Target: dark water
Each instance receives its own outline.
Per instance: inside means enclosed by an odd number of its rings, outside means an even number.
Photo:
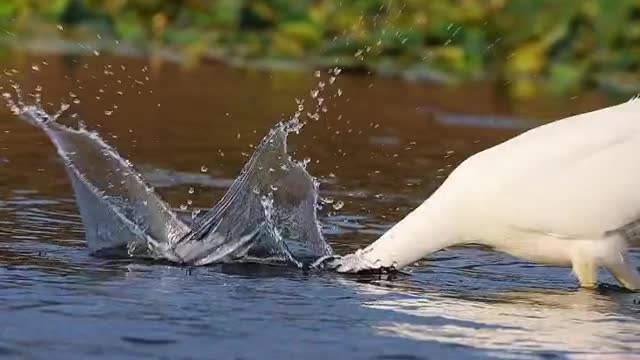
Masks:
[[[596,291],[579,290],[568,269],[539,266],[477,248],[448,249],[431,256],[405,273],[390,277],[343,276],[331,273],[306,273],[296,268],[243,264],[188,268],[144,261],[104,259],[89,256],[84,243],[83,228],[64,169],[47,137],[3,109],[0,118],[0,356],[19,358],[271,358],[334,358],[375,359],[582,357],[597,355],[619,358],[640,354],[640,297],[608,286]],[[42,85],[43,100],[54,108],[73,91],[82,101],[71,108],[141,170],[173,208],[193,202],[186,210],[211,207],[227,189],[256,145],[273,124],[295,111],[295,97],[304,98],[319,80],[311,75],[244,71],[211,65],[187,73],[171,63],[151,66],[144,61],[104,56],[80,58],[16,53],[5,66],[19,70],[19,74],[1,76],[3,86],[12,77],[27,91]],[[327,95],[328,111],[321,121],[310,123],[300,135],[290,137],[290,148],[298,159],[312,158],[309,169],[321,182],[321,196],[329,199],[320,214],[324,234],[339,254],[367,245],[429,195],[455,165],[469,155],[547,120],[600,107],[606,103],[592,95],[511,106],[483,85],[449,89],[364,77],[341,76],[332,87],[345,93],[332,99]],[[605,273],[601,280],[614,283]]]

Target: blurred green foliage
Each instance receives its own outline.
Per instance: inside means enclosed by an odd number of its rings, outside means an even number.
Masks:
[[[637,93],[640,76],[640,0],[312,0],[3,0],[0,4],[0,25],[15,31],[24,31],[33,20],[62,24],[67,28],[87,25],[107,35],[143,46],[171,46],[196,59],[206,56],[210,49],[224,50],[227,56],[261,59],[296,59],[353,68],[404,74],[409,77],[446,80],[497,79],[517,97],[529,97],[541,90],[565,93],[596,86]]]

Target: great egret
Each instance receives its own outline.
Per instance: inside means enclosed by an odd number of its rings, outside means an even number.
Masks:
[[[340,272],[357,272],[369,270],[400,269],[439,249],[460,244],[480,244],[533,262],[571,267],[583,287],[596,287],[598,267],[603,266],[626,288],[640,291],[640,275],[629,259],[628,247],[640,245],[640,100],[634,99],[629,102],[596,111],[574,116],[535,128],[496,146],[473,155],[456,168],[435,193],[371,245],[347,256],[327,258],[323,264]]]

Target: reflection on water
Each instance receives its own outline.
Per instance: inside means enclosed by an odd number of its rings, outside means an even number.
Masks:
[[[444,296],[440,294],[428,294],[400,299],[375,301],[366,305],[376,309],[390,310],[433,320],[428,326],[407,322],[392,322],[378,326],[377,330],[383,333],[423,341],[428,340],[500,351],[506,347],[516,351],[542,351],[551,352],[564,349],[576,352],[597,352],[601,353],[640,352],[640,343],[638,339],[638,317],[632,309],[618,309],[624,305],[633,307],[633,303],[619,304],[611,302],[605,297],[589,291],[564,292],[533,292],[524,291],[488,296],[481,300],[460,296]]]
[[[471,247],[443,251],[391,278],[344,276],[262,265],[221,265],[197,268],[179,267],[160,262],[92,258],[86,250],[82,223],[65,172],[47,138],[3,110],[0,114],[0,320],[0,355],[20,358],[72,353],[82,357],[252,358],[279,357],[382,359],[557,357],[595,355],[629,356],[640,353],[639,296],[609,286],[596,292],[578,290],[569,270],[534,265],[503,255]],[[206,209],[221,198],[259,141],[277,120],[288,117],[296,105],[294,99],[308,93],[318,79],[281,73],[246,72],[211,66],[187,73],[169,64],[147,70],[141,60],[101,57],[73,58],[17,54],[12,65],[21,73],[12,76],[26,89],[43,86],[43,104],[57,104],[72,91],[81,102],[72,106],[81,118],[141,169],[147,179],[173,208],[189,204],[183,212],[188,219],[193,209]],[[326,202],[319,215],[324,234],[339,254],[369,243],[426,197],[456,164],[470,154],[498,142],[537,122],[511,119],[549,119],[602,106],[604,101],[591,97],[521,105],[518,113],[480,85],[462,89],[447,89],[362,77],[341,77],[335,82],[345,95],[331,99],[326,117],[292,138],[290,150],[299,158],[311,157],[310,172],[321,180],[320,195]],[[37,74],[30,71],[32,63],[48,62]],[[115,75],[100,75],[108,64]],[[331,206],[342,200],[344,208]],[[601,279],[613,282],[605,273]]]

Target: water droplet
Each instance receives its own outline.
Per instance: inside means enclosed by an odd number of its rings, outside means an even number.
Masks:
[[[195,190],[193,187],[191,187],[188,189],[188,193],[190,194],[194,194]]]
[[[59,24],[56,26],[59,31],[63,31],[64,29],[62,25]]]
[[[201,172],[204,173],[208,172],[208,168],[204,165],[202,165],[200,169]]]
[[[335,80],[336,82],[336,78],[337,77],[333,76],[331,78],[330,76],[329,83],[330,84],[334,84]]]
[[[31,67],[32,70],[36,72],[40,70],[40,69],[39,65],[35,64],[34,63]]]
[[[340,96],[344,95],[343,94],[342,88],[341,90],[340,87],[337,91],[337,95]]]
[[[273,191],[277,191],[278,189],[279,188],[275,185],[270,185],[270,189]]]
[[[344,203],[343,201],[339,201],[334,204],[333,203],[333,207],[335,210],[339,210],[343,208],[344,207]]]
[[[181,204],[180,206],[180,210],[187,210],[187,208],[188,208],[186,204]]]
[[[321,77],[321,73],[319,70],[314,72],[314,76],[318,78]]]
[[[324,197],[326,198],[321,198],[321,201],[326,204],[332,204],[334,203],[334,199],[330,197]]]
[[[319,92],[319,90],[315,89],[316,90],[312,90],[310,93],[310,94],[312,98],[316,98],[318,96]]]
[[[187,205],[192,205],[193,203],[194,202],[190,199],[187,200]]]
[[[104,113],[106,116],[111,116],[113,113],[113,111],[111,110],[105,110]]]
[[[101,53],[97,50],[94,50],[93,53],[95,56],[99,56],[100,54]]]

